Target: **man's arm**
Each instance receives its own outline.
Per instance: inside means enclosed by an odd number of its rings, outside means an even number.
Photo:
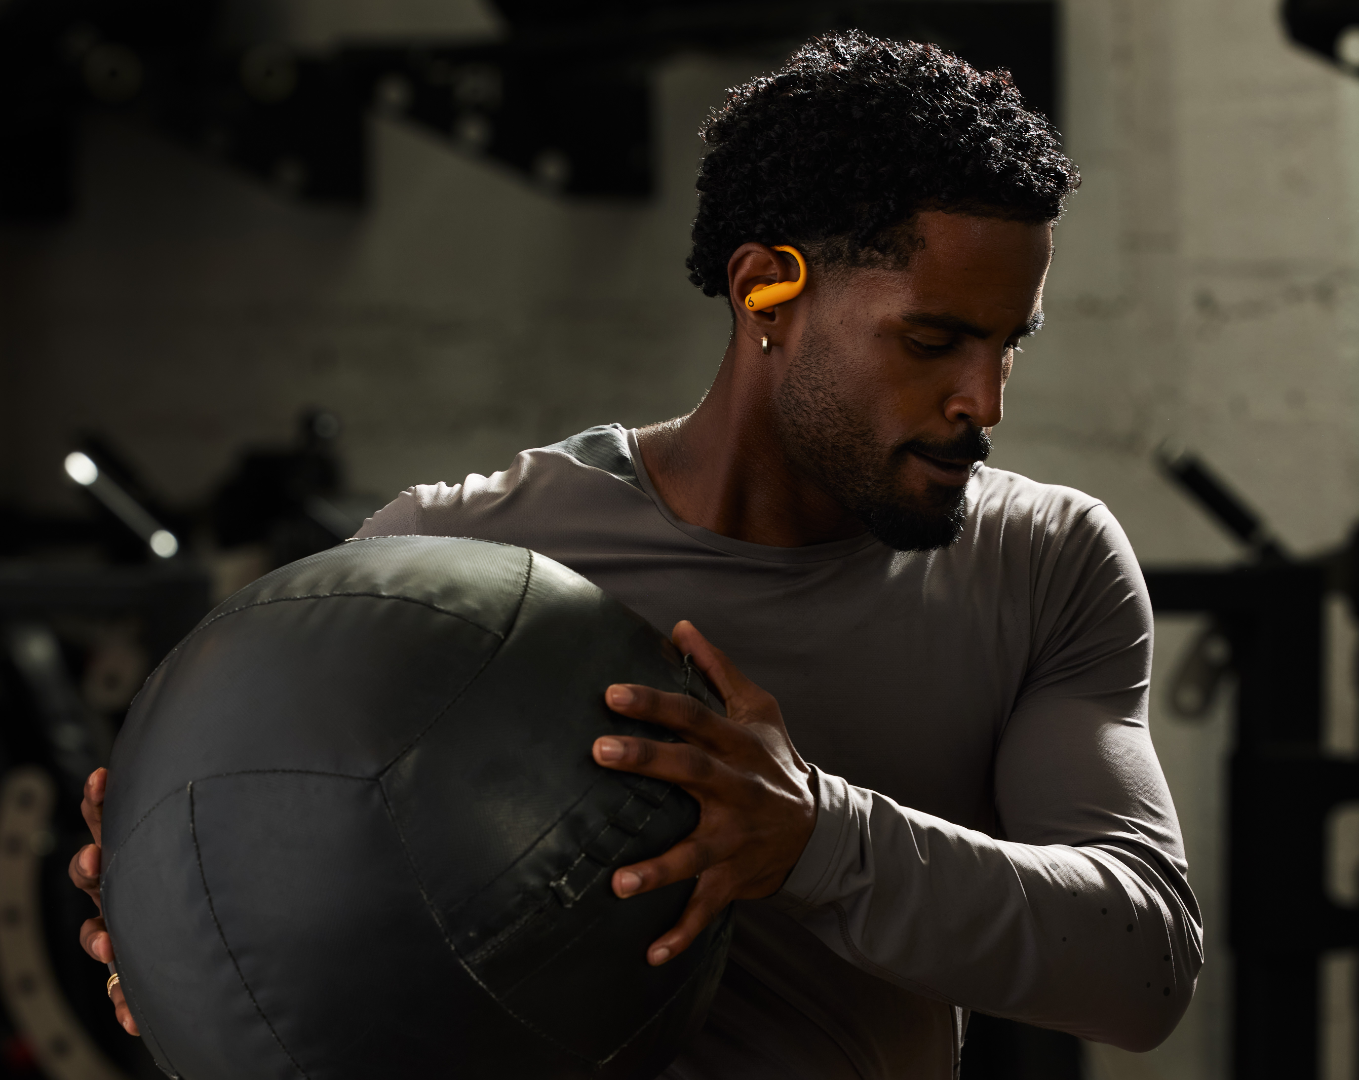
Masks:
[[[1190,1001],[1202,959],[1200,914],[1187,884],[1178,826],[1145,723],[1152,623],[1148,601],[1127,540],[1104,508],[1094,508],[1063,550],[1046,552],[1051,571],[1038,607],[1029,675],[1000,738],[995,757],[996,808],[1005,840],[963,828],[815,770],[816,825],[778,895],[792,915],[850,963],[908,989],[965,1006],[1137,1050],[1151,1049],[1169,1035]],[[644,863],[648,888],[679,879]],[[688,788],[695,780],[676,765],[664,776]],[[620,767],[648,771],[639,751]],[[659,709],[628,714],[667,723]],[[710,790],[705,808],[722,804],[723,792]]]
[[[791,913],[840,955],[868,971],[911,990],[976,1009],[1140,1051],[1156,1047],[1173,1029],[1190,1001],[1202,959],[1199,915],[1192,897],[1155,853],[1110,842],[1084,845],[1038,845],[999,840],[905,808],[876,793],[851,786],[839,778],[818,775],[819,821],[826,823],[782,891]]]

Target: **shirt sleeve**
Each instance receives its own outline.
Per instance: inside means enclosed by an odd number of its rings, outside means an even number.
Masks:
[[[419,534],[419,505],[417,488],[413,487],[400,492],[393,500],[366,519],[351,539],[363,539],[381,536],[406,536]]]
[[[1097,504],[1060,541],[1042,537],[1033,559],[1035,601],[1029,671],[996,747],[994,790],[1000,837],[964,828],[814,769],[818,816],[813,836],[778,897],[790,913],[845,959],[897,985],[973,1009],[1144,1052],[1166,1039],[1188,1006],[1202,962],[1201,916],[1189,885],[1177,819],[1148,731],[1147,709],[1152,633],[1150,601],[1129,543],[1111,514]]]
[[[365,520],[352,539],[408,535],[457,536],[473,535],[481,539],[515,543],[523,529],[521,504],[525,502],[522,487],[530,471],[530,451],[519,454],[508,469],[485,476],[473,473],[457,484],[416,485],[401,492],[392,501]]]

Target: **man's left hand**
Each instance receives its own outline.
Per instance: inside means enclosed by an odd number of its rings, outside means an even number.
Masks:
[[[728,716],[723,717],[686,694],[667,693],[640,685],[616,684],[606,690],[606,703],[617,713],[663,726],[679,734],[684,742],[670,743],[632,737],[606,736],[594,741],[593,757],[601,766],[660,779],[680,786],[700,803],[700,821],[693,833],[659,857],[616,870],[611,881],[616,895],[626,898],[697,876],[698,883],[677,925],[649,946],[648,962],[658,966],[686,949],[703,929],[734,900],[768,897],[780,888],[799,859],[813,831],[817,806],[809,785],[810,771],[791,743],[776,699],[749,680],[686,620],[676,625],[672,638],[722,696]]]

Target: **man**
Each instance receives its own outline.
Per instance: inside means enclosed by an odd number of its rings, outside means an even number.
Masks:
[[[726,717],[646,687],[608,687],[609,707],[677,729],[684,743],[602,737],[593,748],[599,764],[673,780],[698,797],[703,813],[695,834],[661,857],[614,873],[621,897],[698,877],[680,925],[649,946],[649,961],[664,964],[731,900],[741,901],[728,971],[705,1028],[665,1075],[676,1080],[953,1076],[969,1008],[1145,1051],[1166,1038],[1188,1005],[1201,962],[1201,934],[1173,808],[1146,729],[1152,619],[1143,583],[1124,533],[1096,499],[983,467],[1019,340],[1038,328],[1053,225],[1079,179],[1046,120],[1027,111],[1005,74],[980,74],[940,49],[846,33],[811,41],[777,73],[737,88],[706,124],[690,279],[733,309],[732,336],[711,391],[689,416],[638,431],[606,426],[519,456],[507,471],[404,492],[357,535],[460,534],[527,546],[566,563],[675,636],[724,696]],[[764,286],[798,280],[802,292],[769,308],[746,302]],[[99,852],[90,848],[73,862],[72,877],[93,891]],[[113,957],[103,925],[93,919],[82,936],[93,956]],[[776,245],[805,255],[805,273]]]

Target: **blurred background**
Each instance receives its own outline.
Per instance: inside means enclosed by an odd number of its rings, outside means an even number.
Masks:
[[[100,969],[74,942],[89,903],[65,883],[65,864],[82,841],[78,778],[103,759],[128,703],[153,664],[216,601],[272,567],[336,543],[403,487],[504,468],[516,452],[603,422],[639,425],[689,411],[713,377],[729,330],[725,305],[688,285],[685,269],[700,121],[728,87],[773,67],[810,33],[842,26],[942,44],[982,67],[1008,66],[1031,103],[1052,115],[1085,179],[1058,231],[1043,330],[1018,359],[992,464],[1093,493],[1115,511],[1147,571],[1158,613],[1152,731],[1184,825],[1193,883],[1206,917],[1208,962],[1187,1018],[1163,1047],[1143,1056],[978,1017],[964,1059],[965,1080],[1203,1080],[1359,1077],[1359,781],[1351,534],[1359,499],[1359,3],[1322,0],[953,0],[783,4],[496,0],[0,0],[0,876],[0,1075],[75,1080],[157,1075],[147,1056],[111,1022]]]

